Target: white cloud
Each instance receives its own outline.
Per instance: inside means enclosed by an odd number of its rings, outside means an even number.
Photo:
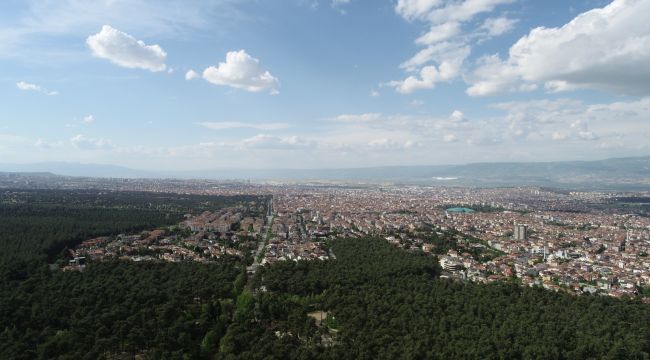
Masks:
[[[278,135],[270,131],[260,131],[260,135],[237,141],[230,136],[219,137],[219,132],[203,134],[215,138],[192,144],[165,147],[147,146],[121,147],[112,145],[109,140],[82,135],[67,140],[59,147],[56,141],[0,136],[0,154],[8,158],[31,151],[35,158],[48,156],[89,161],[129,161],[154,166],[162,166],[167,161],[173,161],[180,166],[201,168],[207,161],[216,166],[280,166],[287,163],[308,167],[312,164],[327,167],[369,166],[393,164],[456,163],[496,160],[513,161],[566,159],[568,153],[575,159],[589,159],[646,154],[650,148],[647,141],[650,136],[650,97],[639,100],[592,104],[568,99],[525,101],[494,104],[489,116],[467,118],[460,110],[435,116],[368,113],[356,115],[343,115],[340,122],[334,117],[320,120],[321,125],[297,136]],[[239,126],[238,122],[219,122],[214,127],[218,129]],[[36,146],[53,151],[37,150]],[[81,152],[75,148],[90,149]]]
[[[384,115],[377,113],[368,113],[357,115],[341,115],[336,118],[336,127],[332,129],[332,133],[319,135],[322,147],[328,147],[333,149],[340,148],[363,150],[382,150],[389,149],[402,150],[411,149],[430,148],[436,143],[433,138],[438,138],[440,133],[448,130],[461,131],[470,131],[472,126],[463,122],[456,122],[446,118],[440,118],[421,116],[399,115]]]
[[[381,149],[383,145],[404,144],[407,140],[422,145],[413,148],[410,156],[417,157],[416,151],[432,153],[452,151],[466,161],[477,161],[471,156],[477,156],[487,160],[498,158],[503,160],[512,159],[526,160],[541,159],[549,160],[566,158],[567,153],[574,154],[572,158],[604,158],[614,156],[628,156],[641,149],[648,149],[647,140],[650,135],[648,124],[650,117],[650,97],[637,101],[596,104],[590,105],[580,101],[567,99],[512,102],[496,104],[492,107],[503,112],[489,117],[468,119],[459,109],[446,116],[389,115],[374,113],[355,115],[342,115],[339,119],[348,121],[330,122],[327,131],[318,135],[320,149],[355,151]],[[517,151],[526,148],[528,158],[518,158]]]
[[[511,31],[518,22],[518,19],[512,19],[505,17],[498,17],[496,18],[489,18],[485,20],[479,29],[485,32],[488,37],[492,37],[501,35]]]
[[[450,120],[457,123],[459,122],[463,122],[467,121],[467,120],[462,112],[458,110],[454,110],[450,116]]]
[[[16,84],[17,88],[21,90],[30,91],[41,91],[41,87],[39,85],[28,83],[21,81],[17,83]]]
[[[508,59],[502,60],[497,54],[483,59],[472,76],[468,77],[471,86],[466,92],[472,96],[489,95],[510,91],[528,90],[533,85],[543,84],[548,91],[555,92],[572,90],[578,88],[588,88],[604,90],[620,94],[635,94],[646,95],[650,94],[650,47],[650,26],[646,14],[650,13],[650,2],[635,0],[614,0],[609,5],[582,13],[563,26],[552,28],[538,27],[517,41],[509,50]]]
[[[117,65],[128,68],[138,68],[156,72],[165,70],[166,66],[165,62],[167,54],[159,45],[146,45],[143,41],[139,40],[128,34],[113,28],[108,25],[104,25],[99,33],[92,35],[87,38],[86,42],[95,57],[106,59]]]
[[[582,119],[578,119],[570,125],[570,129],[574,132],[577,137],[583,140],[597,140],[598,136],[594,133],[588,129],[587,123]]]
[[[416,44],[421,45],[431,45],[442,41],[447,40],[461,33],[461,27],[460,23],[456,22],[447,22],[440,24],[432,25],[429,31],[423,35],[416,39]]]
[[[159,0],[135,0],[131,1],[117,0],[112,1],[104,0],[23,0],[16,3],[10,16],[4,16],[0,24],[0,57],[17,58],[21,61],[49,63],[55,60],[59,63],[65,61],[77,63],[80,54],[72,42],[71,46],[61,46],[61,39],[86,37],[106,23],[120,29],[129,29],[129,32],[150,38],[185,39],[194,31],[208,31],[215,27],[219,30],[225,31],[249,15],[240,10],[241,2],[237,0],[220,0],[216,1],[194,0],[164,0],[164,7]],[[4,6],[1,14],[7,13]]]
[[[472,20],[476,15],[493,11],[497,6],[512,3],[516,0],[465,0],[463,1],[449,1],[444,3],[444,5],[431,11],[427,16],[428,21],[436,22],[459,21],[464,22]]]
[[[82,120],[82,123],[86,124],[90,124],[95,122],[95,117],[91,114],[84,116]]]
[[[568,138],[568,134],[563,132],[555,131],[557,132],[553,132],[552,137],[553,140],[557,141],[564,140]]]
[[[365,113],[361,114],[343,114],[336,117],[333,120],[340,122],[370,122],[378,120],[382,118],[382,114],[378,113]]]
[[[395,11],[401,16],[410,21],[417,19],[422,19],[426,17],[434,7],[441,5],[443,1],[439,0],[398,0],[395,7]]]
[[[375,90],[371,90],[369,95],[372,97],[379,97],[380,95],[380,93],[379,92]]]
[[[534,121],[540,123],[546,123],[551,124],[556,123],[562,119],[569,117],[580,116],[585,115],[586,107],[582,102],[576,100],[564,99],[559,99],[555,100],[537,100],[513,102],[505,102],[492,105],[492,107],[506,111],[509,119],[520,121]]]
[[[469,54],[472,48],[462,42],[442,42],[429,46],[415,54],[412,58],[400,64],[400,68],[406,69],[408,71],[415,71],[423,65],[433,62],[438,64],[438,68],[443,68],[443,64],[448,63],[458,64],[456,66],[458,69],[462,63]]]
[[[389,82],[398,92],[407,94],[422,89],[433,89],[438,82],[451,82],[460,75],[465,61],[471,52],[472,43],[505,33],[513,26],[516,20],[501,18],[485,21],[475,34],[464,34],[463,29],[476,15],[494,10],[496,6],[513,2],[515,0],[467,0],[453,1],[431,0],[398,0],[394,11],[408,21],[418,20],[428,24],[429,30],[414,41],[417,44],[425,47],[399,66],[405,70],[420,73],[410,75],[404,79]]]
[[[49,149],[58,148],[63,146],[63,142],[59,141],[55,141],[53,142],[44,140],[39,138],[34,144],[36,147],[44,149]]]
[[[82,134],[79,134],[70,139],[70,142],[76,147],[80,149],[89,150],[105,150],[112,149],[113,146],[110,140],[102,138],[94,138],[88,137]]]
[[[416,76],[410,76],[405,79],[401,81],[393,81],[389,84],[396,87],[397,91],[401,93],[408,94],[421,89],[432,89],[440,78],[438,70],[435,66],[428,66],[423,68],[420,72],[420,79]]]
[[[291,126],[287,123],[257,123],[229,122],[201,122],[200,125],[206,128],[214,130],[218,130],[240,128],[248,128],[260,130],[268,130],[266,131],[285,129]]]
[[[384,151],[388,150],[395,151],[410,149],[419,145],[413,141],[409,140],[402,142],[387,138],[382,138],[380,139],[375,139],[370,141],[367,145],[370,150],[380,150]]]
[[[498,55],[482,56],[477,62],[479,66],[468,80],[472,83],[471,87],[466,90],[467,94],[471,96],[480,96],[497,93],[503,91],[514,91],[519,89],[519,85],[516,83],[517,76],[513,68],[503,67]]]
[[[227,53],[225,62],[220,62],[218,67],[211,66],[205,69],[202,77],[211,83],[218,85],[224,85],[252,92],[268,91],[272,94],[278,93],[279,80],[266,70],[261,67],[258,59],[252,57],[243,50],[233,51]]]
[[[186,80],[191,80],[200,77],[200,74],[199,74],[195,71],[191,69],[186,72],[185,77]]]
[[[624,144],[620,147],[629,149],[645,142],[650,133],[648,126],[648,120],[650,116],[650,98],[644,98],[637,101],[618,102],[587,105],[580,101],[566,99],[513,102],[497,104],[495,107],[506,111],[505,121],[508,125],[505,131],[513,134],[518,132],[527,139],[534,137],[577,143],[592,142],[604,148],[616,140]]]
[[[463,62],[469,53],[469,48],[466,47],[458,50],[458,52],[443,54],[450,57],[440,61],[439,66],[431,65],[422,67],[418,75],[412,75],[403,80],[389,82],[389,85],[394,86],[398,92],[406,94],[412,93],[417,90],[426,89],[431,89],[435,87],[436,83],[444,81],[450,81],[458,75]]]
[[[316,145],[314,142],[295,136],[282,137],[265,134],[260,134],[253,137],[242,140],[242,144],[245,148],[262,149],[288,150],[293,149],[305,149],[314,147]]]
[[[54,96],[59,94],[59,92],[57,91],[50,91],[44,88],[43,88],[39,85],[22,81],[16,83],[16,87],[21,90],[26,91],[32,91],[39,92],[45,94],[49,96]]]

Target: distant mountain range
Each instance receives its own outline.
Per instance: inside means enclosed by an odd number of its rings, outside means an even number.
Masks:
[[[506,186],[527,185],[548,186],[568,188],[617,188],[650,189],[650,156],[645,156],[591,161],[475,163],[459,165],[419,166],[392,166],[357,168],[327,169],[215,169],[195,171],[175,171],[171,170],[153,171],[138,170],[112,165],[55,162],[28,164],[0,164],[0,171],[8,172],[51,173],[66,176],[128,178],[223,179],[284,180],[308,180],[403,183],[410,184],[430,184],[476,186]]]
[[[0,164],[0,171],[6,172],[29,173],[42,173],[43,176],[48,173],[57,175],[83,177],[118,178],[140,178],[159,177],[160,174],[156,172],[141,171],[115,165],[97,164],[88,164],[61,162],[41,162],[43,163],[21,164]]]

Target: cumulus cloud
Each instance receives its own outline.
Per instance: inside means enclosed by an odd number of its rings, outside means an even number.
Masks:
[[[460,42],[453,42],[445,41],[427,47],[417,53],[408,60],[400,64],[400,68],[404,69],[411,72],[417,70],[422,66],[432,62],[437,64],[437,69],[441,72],[447,72],[451,76],[456,76],[457,73],[452,74],[449,70],[449,65],[454,63],[454,70],[457,70],[471,51],[471,47],[464,43]],[[449,78],[444,79],[449,81]]]
[[[568,91],[578,88],[588,88],[604,90],[620,94],[650,95],[650,48],[650,26],[646,14],[650,13],[650,2],[635,0],[614,0],[609,5],[582,13],[563,26],[551,28],[539,27],[531,30],[529,34],[519,39],[510,49],[506,59],[501,59],[497,54],[481,59],[476,70],[468,79],[471,84],[466,93],[473,96],[491,95],[504,92],[530,90],[542,85],[550,92]]]
[[[148,70],[154,72],[164,71],[167,67],[165,63],[167,53],[158,45],[147,45],[142,41],[124,32],[118,30],[108,25],[104,25],[99,33],[87,37],[86,43],[95,57],[106,59],[117,65],[128,68],[136,68]]]
[[[461,111],[457,110],[454,110],[450,116],[450,120],[453,122],[457,122],[455,123],[467,121],[464,115]]]
[[[428,31],[423,34],[415,40],[416,44],[425,47],[399,66],[409,72],[414,73],[401,80],[389,81],[389,85],[394,87],[398,92],[407,94],[422,89],[433,89],[438,82],[451,82],[459,76],[464,63],[471,52],[472,43],[487,38],[500,35],[510,30],[517,20],[502,17],[486,20],[474,33],[462,31],[464,27],[479,14],[492,11],[496,6],[513,2],[513,0],[469,0],[455,1],[429,0],[398,0],[394,11],[408,21],[420,21],[428,24]]]
[[[224,85],[252,92],[258,92],[267,91],[273,94],[278,94],[279,80],[271,74],[268,70],[264,70],[261,66],[259,60],[249,55],[243,50],[233,51],[226,53],[226,62],[220,62],[217,67],[212,66],[205,69],[203,73],[203,78],[209,82],[218,85]]]
[[[191,80],[200,77],[200,74],[199,74],[195,71],[191,69],[190,70],[186,72],[185,77],[186,80]]]
[[[565,99],[548,100],[543,100],[517,101],[492,104],[493,108],[504,110],[508,113],[507,118],[514,121],[534,121],[538,123],[550,124],[559,122],[567,117],[584,116],[587,109],[586,105],[577,100]]]
[[[525,129],[526,136],[532,135],[557,141],[592,142],[602,145],[611,143],[615,139],[622,139],[627,147],[646,142],[645,138],[650,135],[647,124],[650,113],[650,98],[644,98],[637,101],[606,103],[588,105],[580,101],[567,99],[526,101],[502,103],[493,106],[506,111],[505,121],[508,126],[508,130]]]
[[[257,123],[229,122],[201,122],[200,125],[206,128],[214,130],[219,130],[239,128],[247,128],[261,130],[268,130],[266,131],[285,129],[289,127],[289,123]]]
[[[47,95],[50,96],[58,95],[60,93],[57,91],[50,91],[44,88],[43,88],[39,85],[22,81],[16,83],[16,87],[20,90],[27,91],[33,91],[42,93]]]
[[[88,137],[82,134],[79,134],[70,139],[70,142],[76,147],[80,149],[89,150],[106,150],[114,148],[110,140],[102,138],[94,138]]]
[[[597,158],[616,156],[628,156],[637,151],[648,150],[647,139],[650,135],[648,124],[650,117],[650,96],[637,101],[591,104],[571,99],[536,100],[499,103],[492,106],[496,111],[493,115],[470,119],[458,109],[449,114],[440,116],[387,114],[371,113],[355,115],[343,115],[339,118],[344,121],[330,121],[326,132],[318,135],[320,149],[331,148],[333,152],[340,148],[349,151],[368,151],[389,148],[411,141],[419,146],[410,148],[414,157],[418,151],[433,153],[442,149],[453,150],[455,154],[472,154],[480,157],[497,156],[501,159],[525,159],[516,157],[517,151],[524,149],[538,160],[564,158],[568,152],[576,157]],[[476,161],[470,157],[468,161]]]
[[[403,80],[395,81],[391,81],[389,85],[394,86],[398,92],[405,94],[409,94],[422,89],[431,89],[435,87],[436,83],[443,81],[449,81],[456,77],[459,73],[460,67],[466,56],[466,55],[465,55],[443,61],[438,67],[431,65],[423,67],[420,71],[418,75],[412,75]]]
[[[501,160],[551,160],[563,158],[569,153],[574,158],[602,158],[616,156],[628,156],[646,152],[650,147],[647,142],[650,132],[648,121],[650,117],[650,97],[637,100],[594,104],[568,99],[508,102],[496,104],[488,116],[468,118],[459,110],[434,116],[368,113],[342,116],[340,122],[334,118],[322,119],[323,126],[299,136],[272,135],[272,131],[263,131],[258,135],[242,140],[217,138],[196,144],[160,148],[144,146],[131,148],[114,147],[109,140],[80,135],[65,142],[69,149],[71,144],[84,149],[90,154],[132,154],[141,154],[142,158],[165,160],[172,156],[189,161],[231,159],[248,164],[261,164],[265,161],[276,164],[292,161],[306,164],[318,162],[323,166],[354,166],[359,164],[374,165],[397,163],[450,162],[449,154],[454,153],[452,162],[484,161],[497,158]],[[57,145],[53,142],[28,139],[20,145],[27,149],[37,146],[47,149]],[[241,126],[240,122],[218,122],[211,127],[219,129]],[[0,148],[9,146],[0,134]]]
[[[398,92],[406,94],[411,93],[417,90],[434,88],[437,82],[449,82],[458,76],[464,61],[470,53],[471,48],[464,43],[454,42],[443,42],[428,47],[419,52],[409,60],[399,66],[409,71],[414,71],[420,67],[419,74],[411,75],[403,80],[389,82],[389,85],[395,87]],[[432,65],[420,66],[434,61],[437,65]]]

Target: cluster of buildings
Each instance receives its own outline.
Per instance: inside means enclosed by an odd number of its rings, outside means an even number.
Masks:
[[[307,227],[303,214],[296,212],[289,213],[285,212],[278,212],[275,216],[270,229],[271,235],[265,250],[264,257],[261,261],[261,265],[271,264],[277,261],[282,261],[291,260],[295,261],[302,260],[325,260],[329,258],[328,252],[326,251],[324,242],[328,233],[315,231],[313,226]]]
[[[181,226],[189,229],[194,232],[213,232],[226,233],[239,230],[249,233],[259,234],[264,223],[264,219],[260,217],[245,216],[240,209],[227,208],[220,211],[214,212],[206,211],[199,215],[194,217],[186,216],[189,218],[182,222]]]
[[[134,261],[150,261],[154,260],[172,262],[188,261],[209,262],[224,256],[232,256],[244,259],[248,256],[252,256],[257,244],[264,221],[264,218],[248,216],[243,208],[226,208],[214,212],[206,211],[196,216],[186,215],[186,219],[177,225],[162,229],[157,229],[145,231],[135,234],[122,234],[115,236],[100,237],[86,240],[70,251],[71,260],[63,270],[82,270],[88,261],[101,261],[107,259],[118,259]]]
[[[637,295],[639,289],[650,285],[650,218],[603,209],[601,205],[607,203],[609,195],[594,193],[560,194],[533,188],[493,189],[456,189],[411,187],[389,188],[310,188],[283,188],[274,195],[274,211],[284,219],[273,227],[273,232],[294,243],[318,241],[326,237],[355,237],[371,235],[381,237],[399,246],[438,255],[446,276],[481,282],[511,280],[527,285],[538,285],[552,290],[576,293],[599,293],[617,297]],[[459,231],[455,236],[458,245],[442,253],[428,239],[428,234],[449,236],[448,231]],[[461,204],[479,211],[467,211],[447,208]],[[494,256],[481,256],[488,253]]]
[[[108,256],[126,256],[135,261],[149,256],[169,261],[184,259],[205,261],[225,253],[246,257],[257,245],[253,240],[244,247],[242,239],[265,238],[261,259],[262,264],[285,260],[325,259],[334,257],[325,244],[325,240],[338,237],[376,236],[411,251],[422,251],[437,256],[447,276],[482,282],[509,280],[572,293],[596,293],[614,296],[633,296],[650,284],[650,217],[614,206],[618,197],[648,197],[648,193],[558,192],[532,187],[481,189],[460,187],[353,184],[293,184],[202,181],[152,181],[115,179],[101,185],[111,189],[151,191],[214,195],[265,195],[273,197],[274,220],[266,237],[263,218],[254,218],[233,210],[206,213],[186,219],[180,226],[190,232],[189,236],[166,232],[155,237],[128,235],[85,242],[75,250],[75,257],[101,258]],[[439,242],[431,241],[436,235],[455,240],[456,245],[442,248]],[[465,207],[475,211],[457,211]]]

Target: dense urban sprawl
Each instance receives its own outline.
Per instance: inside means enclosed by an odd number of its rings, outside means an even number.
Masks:
[[[336,256],[327,247],[327,239],[372,236],[386,240],[411,251],[422,251],[438,257],[447,276],[476,282],[511,281],[574,293],[598,293],[616,297],[639,295],[650,283],[650,217],[633,209],[614,206],[619,198],[645,199],[648,193],[579,192],[562,192],[530,187],[481,189],[471,188],[325,183],[299,184],[232,182],[200,180],[123,180],[111,179],[93,183],[94,188],[196,194],[225,195],[254,194],[272,196],[267,216],[249,216],[240,209],[232,208],[198,214],[189,214],[184,222],[168,229],[87,240],[73,251],[75,259],[86,257],[97,259],[106,256],[125,256],[135,261],[151,259],[208,261],[226,254],[242,258],[255,256],[256,266],[286,260],[328,259]],[[85,183],[72,182],[66,188],[84,187]]]

